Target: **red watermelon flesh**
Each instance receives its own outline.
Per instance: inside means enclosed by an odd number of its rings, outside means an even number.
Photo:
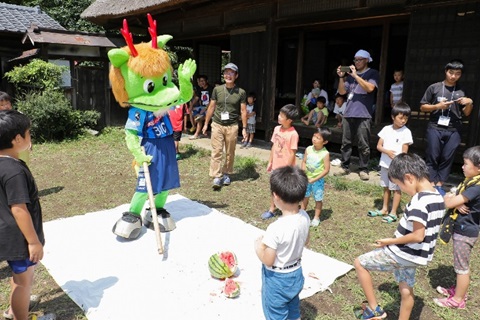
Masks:
[[[219,255],[220,259],[231,269],[233,269],[237,264],[235,255],[231,252],[225,251],[227,252],[221,252]]]
[[[228,277],[225,281],[225,285],[223,291],[226,297],[230,298],[234,298],[240,295],[240,288],[239,284],[235,281],[229,278]]]

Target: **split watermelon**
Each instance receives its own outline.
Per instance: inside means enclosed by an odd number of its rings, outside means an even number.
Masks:
[[[234,298],[239,296],[240,292],[240,285],[235,281],[229,278],[228,277],[225,281],[225,285],[223,291],[224,295],[229,298]]]
[[[228,278],[235,274],[237,267],[237,259],[234,253],[227,251],[216,253],[209,258],[208,265],[210,273],[213,277],[219,279],[223,279]]]

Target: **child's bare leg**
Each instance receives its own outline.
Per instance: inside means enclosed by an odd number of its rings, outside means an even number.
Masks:
[[[174,141],[176,153],[178,154],[179,152],[179,142],[178,141]]]
[[[255,133],[250,133],[249,136],[249,142],[252,143],[253,142],[254,134]]]
[[[453,298],[456,302],[461,302],[464,298],[468,290],[469,285],[470,281],[470,274],[457,274],[456,279],[456,283],[455,294]]]
[[[372,278],[369,271],[362,266],[358,258],[356,258],[354,262],[354,266],[356,270],[358,280],[364,292],[370,308],[373,310],[375,310],[378,304],[375,295],[374,291]]]
[[[273,213],[275,209],[275,203],[274,205],[273,195],[272,195],[270,204],[269,211]]]
[[[14,315],[14,320],[27,320],[29,311],[30,296],[33,283],[33,278],[35,266],[30,266],[25,272],[18,274],[13,273],[13,276],[11,280],[11,291],[10,300],[11,310]]]
[[[307,210],[308,205],[309,201],[309,197],[305,197],[301,204],[301,209],[303,210]]]
[[[398,320],[406,320],[410,319],[410,316],[413,309],[414,303],[414,299],[413,288],[408,286],[406,282],[401,282],[399,283],[399,287],[401,298],[401,302],[399,316]]]
[[[388,213],[388,208],[390,200],[390,191],[388,187],[384,187],[383,190],[383,203],[381,211],[383,215],[387,215]]]
[[[393,215],[397,215],[397,212],[400,204],[401,198],[401,191],[399,190],[394,190],[393,192],[393,196],[392,207],[390,213]]]
[[[320,220],[320,216],[322,211],[323,201],[316,201],[315,208],[315,212],[314,219],[316,219]]]
[[[196,130],[194,136],[197,137],[198,137],[198,136],[201,132],[203,127],[203,123],[205,122],[202,121],[196,121]]]

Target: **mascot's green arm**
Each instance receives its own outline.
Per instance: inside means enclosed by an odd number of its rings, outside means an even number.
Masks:
[[[126,136],[125,140],[126,140],[127,147],[134,157],[136,162],[141,166],[142,166],[144,162],[150,163],[152,158],[152,156],[150,155],[146,155],[142,149],[140,145],[140,138],[136,133],[136,131],[127,129],[124,131],[126,132]]]
[[[196,70],[196,62],[191,59],[187,59],[184,63],[179,66],[178,71],[180,94],[178,104],[182,104],[190,101],[193,95],[193,88],[191,80],[193,75]]]

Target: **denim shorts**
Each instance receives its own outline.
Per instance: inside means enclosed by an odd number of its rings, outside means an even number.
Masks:
[[[387,253],[388,248],[384,247],[385,248],[379,248],[364,254],[358,257],[361,265],[366,269],[370,271],[393,272],[395,279],[398,283],[402,282],[406,282],[409,287],[413,287],[415,283],[415,279],[416,269],[419,265],[403,259],[397,256],[394,257],[393,253]]]
[[[13,273],[18,274],[20,274],[26,271],[31,266],[37,265],[34,263],[27,258],[23,260],[7,261]]]
[[[300,318],[300,303],[299,294],[303,288],[304,282],[304,278],[301,267],[292,272],[282,273],[269,270],[263,265],[262,268],[262,305],[265,318],[269,320],[298,319]]]
[[[317,201],[323,201],[325,180],[326,179],[322,178],[312,183],[307,184],[307,189],[305,194],[305,198],[311,197],[309,196],[313,194],[314,200]]]

